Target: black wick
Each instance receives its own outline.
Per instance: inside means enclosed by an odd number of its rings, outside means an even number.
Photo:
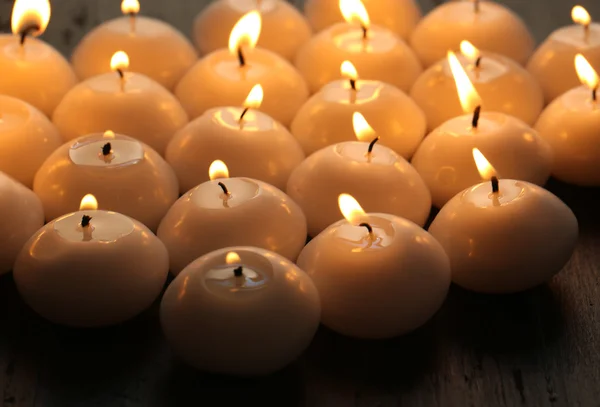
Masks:
[[[229,192],[226,186],[222,182],[218,182],[218,184],[221,188],[225,194],[225,195],[229,195]]]
[[[474,66],[476,67],[474,68],[479,68],[481,64],[482,57],[480,55],[476,60]]]
[[[36,31],[40,31],[40,26],[38,25],[32,25],[23,29],[23,30],[20,34],[20,45],[24,45],[25,40],[27,36]]]
[[[492,186],[492,192],[494,193],[498,193],[499,191],[499,181],[497,177],[496,176],[492,176],[491,180]]]
[[[363,34],[363,40],[366,39],[367,39],[367,35],[368,29],[365,25],[361,25],[361,27]]]
[[[369,234],[371,234],[373,231],[371,225],[365,222],[361,223],[360,222],[359,226],[364,227],[367,229]]]
[[[91,219],[93,218],[87,215],[83,215],[82,218],[81,222],[81,226],[84,228],[88,227],[90,224]]]
[[[477,128],[478,127],[478,123],[480,116],[481,110],[481,106],[477,106],[474,111],[472,122],[472,126],[473,128]]]
[[[102,154],[105,156],[107,156],[111,154],[112,148],[111,143],[109,142],[105,144],[104,144],[102,148]]]
[[[237,54],[240,66],[245,66],[245,58],[242,52],[242,51],[241,47],[238,47],[237,52]]]
[[[236,277],[241,277],[243,274],[243,270],[242,266],[239,266],[233,270],[235,278]]]
[[[350,85],[352,89],[356,91],[357,90],[356,87],[356,80],[354,79],[349,79]]]
[[[242,112],[239,118],[239,122],[240,121],[242,120],[249,109],[247,106]]]
[[[376,137],[376,138],[371,141],[368,148],[368,152],[369,154],[372,153],[373,148],[376,143],[379,140],[379,136]]]
[[[597,92],[598,88],[597,87],[593,89],[592,90],[592,99],[595,103],[597,100]]]

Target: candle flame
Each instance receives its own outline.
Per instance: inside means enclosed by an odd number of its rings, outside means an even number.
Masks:
[[[254,10],[254,11],[249,12],[240,18],[233,28],[230,35],[228,47],[230,52],[236,56],[240,47],[245,46],[251,48],[255,47],[260,35],[262,22],[261,17],[258,11]]]
[[[224,178],[229,178],[229,173],[228,169],[226,165],[223,161],[219,160],[214,160],[211,164],[209,168],[209,177],[212,181],[213,180]]]
[[[376,138],[375,132],[366,120],[362,114],[358,112],[354,112],[352,117],[353,127],[356,136],[359,141],[369,142]]]
[[[345,78],[349,80],[354,80],[355,82],[358,78],[358,74],[357,71],[355,67],[350,61],[346,60],[344,61],[343,61],[340,67],[341,75]]]
[[[49,22],[51,13],[51,9],[49,0],[16,0],[13,7],[11,21],[12,32],[15,34],[27,33],[32,36],[40,36],[45,30]]]
[[[466,40],[462,40],[460,44],[460,49],[461,53],[473,63],[480,57],[480,53],[479,49],[475,47],[472,43]]]
[[[87,194],[82,198],[79,209],[82,210],[97,210],[98,206],[98,203],[94,195],[90,194]]]
[[[106,138],[114,139],[115,137],[115,133],[113,131],[109,130],[108,130],[104,132],[103,137]]]
[[[478,106],[481,106],[482,101],[479,95],[475,89],[468,76],[455,54],[451,51],[448,51],[447,57],[456,85],[461,106],[465,113],[473,113]]]
[[[577,5],[572,8],[571,15],[573,22],[580,25],[587,26],[591,23],[591,19],[590,15],[587,10],[583,7],[579,5]]]
[[[123,14],[128,15],[133,14],[137,14],[140,10],[140,4],[138,0],[123,0],[121,4],[121,10]]]
[[[598,74],[587,60],[582,54],[577,54],[575,58],[575,65],[578,76],[582,84],[587,86],[593,90],[598,88],[600,81]]]
[[[231,265],[238,264],[241,262],[241,259],[237,253],[232,251],[233,252],[228,252],[226,255],[226,260],[225,260],[227,265]]]
[[[338,198],[338,204],[341,212],[346,220],[351,224],[358,225],[361,221],[365,214],[363,209],[355,198],[348,194],[342,193]]]
[[[349,23],[359,23],[364,29],[368,29],[370,25],[370,19],[366,9],[364,5],[361,0],[339,0],[339,7],[345,21]]]
[[[250,108],[254,109],[258,109],[261,105],[264,95],[262,86],[260,84],[256,84],[250,91],[243,104],[244,107],[250,109]]]
[[[117,52],[113,54],[110,65],[112,70],[115,71],[122,71],[126,70],[129,66],[129,58],[127,54],[123,51],[117,51]]]
[[[481,178],[487,181],[493,177],[498,175],[495,169],[480,151],[479,149],[473,148],[472,152],[474,160]]]

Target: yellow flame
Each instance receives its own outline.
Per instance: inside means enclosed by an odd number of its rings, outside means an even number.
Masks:
[[[355,22],[360,24],[365,29],[369,28],[370,24],[370,19],[366,9],[364,5],[361,0],[339,0],[339,7],[342,14],[346,22],[351,23]]]
[[[209,176],[211,180],[214,180],[222,178],[229,178],[229,173],[228,169],[226,165],[223,161],[219,160],[214,160],[211,164],[209,168]]]
[[[348,194],[342,193],[338,198],[338,203],[340,210],[344,217],[348,222],[352,224],[356,224],[360,223],[365,214],[363,209],[355,198]]]
[[[264,95],[262,86],[260,84],[256,84],[250,91],[248,95],[243,104],[244,107],[250,109],[250,108],[254,109],[258,109],[261,105]]]
[[[358,112],[354,112],[352,117],[353,127],[356,136],[359,141],[369,142],[376,138],[375,132],[366,120],[362,114]]]
[[[478,48],[477,48],[470,42],[466,40],[462,40],[460,44],[460,50],[463,55],[468,58],[471,62],[475,62],[480,56],[480,52]]]
[[[13,34],[19,34],[25,32],[32,36],[39,36],[44,32],[49,22],[51,13],[51,9],[49,0],[16,0],[13,7],[11,21],[11,26]]]
[[[123,0],[121,4],[121,10],[123,14],[128,15],[133,14],[137,14],[140,10],[140,4],[138,0]]]
[[[357,71],[355,67],[350,61],[346,60],[344,61],[343,61],[340,67],[341,75],[345,78],[349,80],[356,80],[358,79],[358,75]]]
[[[104,132],[103,137],[105,138],[109,138],[114,139],[115,137],[115,133],[113,131],[109,130],[108,130]]]
[[[600,79],[597,73],[587,60],[582,54],[577,54],[575,58],[575,65],[578,76],[582,84],[586,85],[591,89],[597,89],[600,83]]]
[[[498,174],[494,168],[480,151],[479,149],[473,147],[472,154],[479,173],[483,180],[489,180]]]
[[[447,57],[456,85],[460,101],[462,108],[465,113],[470,113],[474,112],[477,106],[481,106],[482,101],[479,95],[475,89],[468,76],[455,54],[451,51],[448,51]]]
[[[237,253],[232,251],[233,252],[228,252],[226,255],[226,264],[230,265],[239,264],[241,261],[241,259]]]
[[[94,195],[90,194],[86,194],[82,199],[80,205],[80,210],[96,210],[98,207],[98,203]]]
[[[571,16],[574,23],[579,24],[584,26],[588,26],[591,22],[591,18],[590,15],[587,10],[583,7],[579,5],[575,5],[577,6],[574,6],[571,12]]]
[[[122,71],[126,70],[129,66],[129,58],[127,54],[123,51],[117,51],[117,52],[113,54],[110,65],[112,70],[115,71],[119,70]]]
[[[240,18],[233,28],[230,35],[228,44],[229,50],[232,54],[237,55],[238,49],[243,46],[246,46],[250,48],[254,48],[259,38],[262,24],[260,13],[255,10],[250,12],[249,12]]]

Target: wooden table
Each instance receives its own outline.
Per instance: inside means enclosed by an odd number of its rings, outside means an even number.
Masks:
[[[17,293],[11,275],[0,277],[0,403],[6,407],[146,407],[255,405],[260,406],[396,407],[401,406],[571,406],[600,407],[600,214],[600,190],[575,188],[553,181],[547,186],[572,208],[579,219],[581,232],[579,243],[570,264],[550,284],[518,295],[502,296],[478,295],[453,287],[443,308],[426,326],[411,335],[387,341],[360,341],[342,337],[322,327],[304,357],[283,371],[267,378],[247,380],[204,374],[187,368],[173,357],[161,333],[157,316],[157,306],[125,325],[101,330],[77,330],[52,325],[38,317],[24,305]],[[101,20],[118,14],[118,0],[55,0],[53,18],[46,38],[66,53],[82,34]],[[563,0],[505,1],[523,16],[540,40],[557,26],[568,23],[571,4]],[[161,17],[189,31],[192,17],[202,6],[198,0],[143,0],[143,13]],[[11,0],[0,3],[0,23],[6,30]],[[595,17],[600,18],[600,2],[596,0],[581,1]]]

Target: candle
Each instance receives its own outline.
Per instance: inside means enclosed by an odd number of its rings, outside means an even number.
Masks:
[[[13,35],[0,35],[0,93],[21,99],[31,104],[40,110],[46,115],[50,116],[66,92],[76,84],[77,79],[68,62],[54,48],[42,41],[30,37],[40,36],[45,30],[50,20],[50,5],[48,0],[41,0],[33,2],[25,0],[16,0],[13,9],[11,23]]]
[[[263,34],[258,42],[258,46],[274,52],[291,61],[294,57],[299,47],[311,37],[311,28],[304,16],[291,4],[286,1],[280,0],[218,0],[211,3],[195,18],[193,26],[193,37],[196,45],[201,54],[204,55],[227,46],[230,28],[246,13],[256,9],[260,12],[262,19],[262,28]]]
[[[35,174],[44,161],[63,141],[57,130],[45,115],[33,106],[21,100],[8,96],[0,95],[0,132],[2,136],[2,146],[0,150],[0,170],[31,189]]]
[[[522,120],[529,125],[533,125],[537,119],[544,106],[544,97],[540,86],[535,78],[525,69],[513,60],[498,54],[480,51],[468,41],[462,41],[460,47],[462,55],[458,56],[475,88],[485,102],[487,110],[502,112]],[[411,90],[410,95],[426,114],[428,126],[431,131],[446,121],[461,114],[462,110],[459,101],[456,97],[456,89],[451,70],[445,58],[426,70],[417,80]]]
[[[50,222],[37,231],[25,245],[15,263],[14,278],[18,290],[25,301],[34,311],[52,322],[71,326],[92,327],[117,324],[132,318],[151,305],[161,292],[168,273],[168,255],[164,246],[156,236],[142,224],[122,214],[97,209],[97,203],[93,195],[86,195],[81,203],[80,211],[68,214]]]
[[[53,116],[53,121],[66,141],[95,132],[101,132],[107,129],[133,137],[145,143],[162,155],[173,135],[188,122],[187,115],[178,101],[167,89],[143,74],[126,72],[130,60],[125,52],[117,51],[111,60],[111,69],[115,72],[98,75],[82,82],[70,90],[58,106]]]
[[[296,259],[306,240],[306,219],[299,206],[286,195],[275,187],[260,181],[248,178],[229,178],[229,172],[224,162],[217,160],[210,165],[209,172],[211,180],[199,185],[182,196],[169,210],[159,226],[158,235],[168,248],[170,256],[171,272],[177,275],[184,267],[197,258],[214,250],[236,245],[245,245],[263,248],[276,252],[292,261]]]
[[[522,19],[509,9],[502,5],[492,1],[462,0],[443,3],[435,8],[421,20],[411,35],[410,43],[425,67],[429,67],[444,57],[448,49],[457,49],[461,40],[469,40],[478,47],[487,51],[504,55],[523,65],[527,62],[534,49],[534,39]]]
[[[123,49],[132,59],[131,70],[148,76],[166,88],[172,90],[184,74],[197,61],[197,55],[193,46],[185,36],[173,27],[164,22],[157,19],[139,16],[140,5],[138,0],[123,0],[121,6],[123,17],[110,20],[105,22],[91,30],[79,43],[74,49],[71,59],[75,71],[80,79],[87,79],[110,71],[109,64],[112,56],[116,49]]]
[[[582,6],[575,6],[572,10],[572,18],[575,24],[555,30],[539,47],[529,61],[527,68],[539,81],[543,89],[547,104],[566,91],[578,86],[578,78],[572,68],[573,59],[577,53],[581,53],[595,66],[600,66],[600,24],[592,22],[589,14]]]
[[[338,23],[317,34],[301,47],[296,56],[295,65],[307,81],[311,93],[315,93],[322,87],[339,76],[339,66],[345,60],[351,60],[364,77],[389,83],[407,92],[422,71],[421,65],[417,57],[404,41],[388,29],[370,24],[369,16],[364,6],[360,0],[340,0],[340,9],[347,23]]]
[[[425,115],[412,99],[396,87],[379,81],[359,79],[356,68],[349,60],[341,63],[341,72],[345,79],[334,81],[326,85],[309,99],[299,110],[291,125],[291,131],[301,144],[305,154],[309,155],[323,148],[336,143],[353,139],[351,120],[353,112],[359,112],[367,115],[381,137],[381,143],[405,158],[409,159],[423,139],[427,125]]]
[[[150,229],[156,231],[160,221],[170,207],[178,199],[178,189],[177,180],[173,171],[160,155],[145,144],[126,136],[108,131],[80,137],[61,146],[44,162],[35,177],[33,188],[43,203],[46,215],[46,219],[50,220],[77,209],[80,197],[89,191],[99,198],[106,209],[122,213],[143,223]]]
[[[304,154],[299,144],[286,128],[266,114],[258,111],[263,98],[263,90],[261,85],[255,85],[252,89],[241,107],[223,107],[210,109],[198,118],[192,121],[175,135],[167,148],[166,159],[174,169],[179,180],[180,192],[184,193],[199,184],[208,180],[204,170],[215,160],[220,158],[229,163],[232,172],[263,181],[279,189],[284,190],[292,170],[304,160]]]
[[[578,87],[570,90],[556,99],[544,110],[535,127],[539,133],[550,145],[554,154],[552,173],[554,177],[566,182],[582,186],[600,186],[600,104],[598,97],[599,76],[582,54],[578,54],[575,59],[577,72],[584,86]]]
[[[386,28],[393,32],[405,40],[408,40],[410,34],[421,18],[421,11],[416,1],[412,0],[362,0],[366,7],[373,22],[378,25]],[[317,33],[336,23],[342,21],[342,16],[339,9],[339,0],[307,0],[304,4],[304,11],[310,24]]]
[[[429,230],[444,248],[450,259],[453,282],[469,290],[486,293],[511,293],[525,290],[543,283],[560,271],[570,258],[576,244],[578,233],[578,224],[573,212],[556,196],[544,189],[527,182],[509,179],[498,179],[497,172],[478,150],[474,148],[473,152],[483,179],[489,181],[470,187],[453,197],[442,209],[434,220]]]
[[[306,245],[300,255],[297,263],[312,279],[320,294],[322,309],[321,322],[331,329],[342,334],[362,338],[388,338],[404,334],[417,328],[431,318],[443,303],[450,285],[450,263],[440,244],[427,232],[410,221],[389,214],[373,213],[366,214],[352,196],[344,194],[339,197],[339,204],[345,219],[334,223]]]
[[[402,217],[423,226],[427,220],[431,207],[431,196],[423,180],[414,168],[403,158],[390,149],[378,143],[379,138],[360,113],[354,113],[353,118],[354,130],[359,141],[348,141],[324,148],[308,157],[301,165],[296,168],[290,177],[286,191],[294,201],[299,204],[307,218],[309,236],[316,236],[330,225],[341,218],[336,202],[336,196],[347,191],[367,205],[370,210]]]
[[[44,223],[43,207],[39,199],[33,192],[4,173],[0,171],[0,213],[2,213],[2,222],[0,222],[0,275],[9,272],[13,267],[15,261],[22,247],[27,241]]]
[[[248,376],[269,374],[281,369],[296,359],[309,345],[318,328],[320,317],[320,303],[318,293],[311,279],[301,270],[287,259],[273,252],[253,247],[230,247],[208,253],[188,265],[169,286],[161,302],[160,319],[167,340],[179,356],[190,365],[202,370],[227,374]]]
[[[419,147],[412,160],[413,165],[427,184],[432,195],[433,205],[440,208],[457,193],[479,181],[479,175],[471,156],[472,148],[477,147],[488,157],[494,160],[495,165],[504,176],[543,185],[550,176],[552,156],[550,145],[539,136],[537,132],[518,119],[499,112],[481,112],[482,101],[469,79],[468,75],[453,52],[448,52],[449,64],[455,79],[461,105],[466,114],[447,121],[430,133]]]
[[[176,88],[175,93],[192,119],[198,117],[210,108],[235,105],[244,98],[256,83],[260,83],[268,97],[262,105],[261,110],[286,126],[290,124],[296,112],[308,97],[308,90],[302,77],[289,62],[271,51],[255,47],[261,30],[261,17],[258,11],[251,11],[243,16],[232,29],[229,39],[229,50],[222,49],[213,52],[203,58],[194,65],[182,79]]]

